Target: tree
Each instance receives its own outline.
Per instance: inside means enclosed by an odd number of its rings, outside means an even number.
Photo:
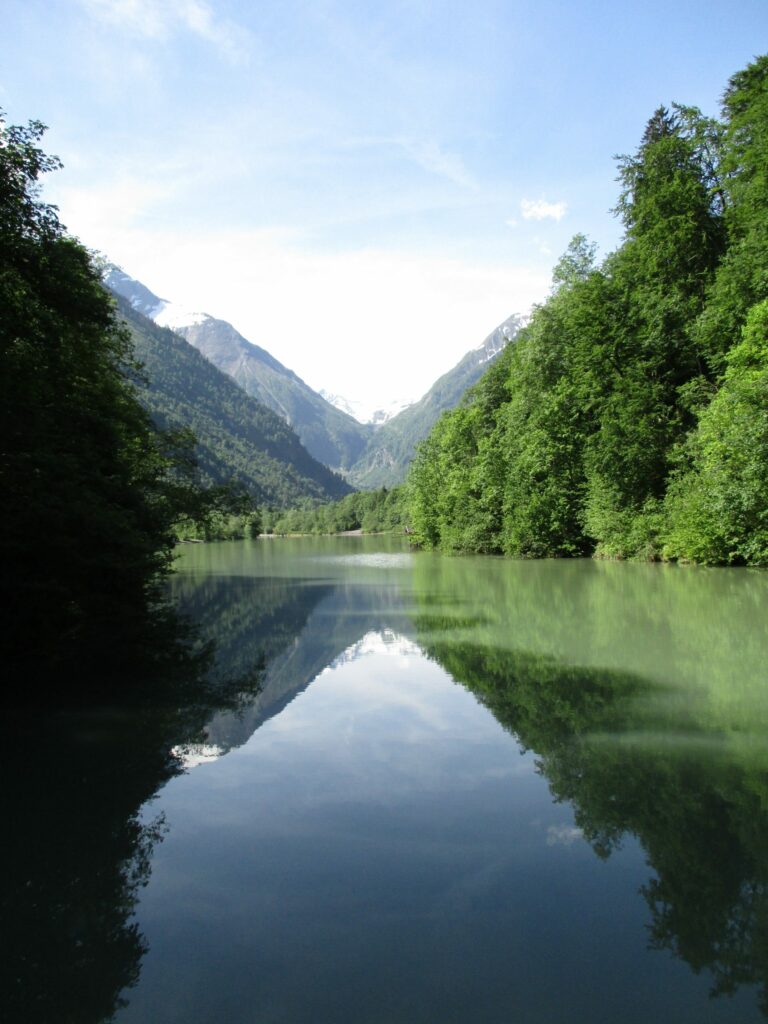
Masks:
[[[725,125],[722,146],[722,190],[724,194],[724,215],[729,237],[728,251],[719,268],[705,308],[696,326],[696,335],[714,368],[720,372],[724,367],[726,354],[733,345],[739,343],[741,329],[752,306],[768,297],[768,56],[763,55],[731,78],[724,95],[723,108]]]
[[[768,299],[754,306],[747,318],[742,341],[729,352],[722,386],[709,405],[701,411],[697,428],[688,442],[690,468],[674,481],[667,499],[669,518],[666,551],[668,556],[699,562],[768,565],[768,304]]]
[[[84,644],[94,640],[108,624],[120,623],[120,635],[127,638],[149,615],[159,581],[170,566],[174,522],[195,490],[188,485],[192,464],[173,437],[159,435],[138,400],[133,382],[137,374],[128,339],[87,250],[61,226],[55,208],[41,201],[39,177],[61,165],[37,146],[46,128],[39,122],[9,127],[0,119],[0,376],[0,482],[4,496],[0,516],[0,550],[3,606],[2,645],[5,657],[24,661],[31,652],[47,652],[50,666],[81,656]]]
[[[720,203],[711,190],[712,156],[708,143],[714,132],[713,124],[691,108],[674,107],[672,113],[662,107],[648,121],[638,153],[620,159],[621,192],[617,209],[626,227],[626,241],[602,267],[610,282],[615,313],[611,343],[613,364],[612,385],[601,410],[599,428],[587,446],[586,461],[589,491],[586,507],[586,530],[598,543],[598,550],[613,556],[653,555],[657,550],[660,508],[670,474],[670,452],[693,423],[679,391],[707,371],[705,358],[689,328],[701,311],[725,242]]]

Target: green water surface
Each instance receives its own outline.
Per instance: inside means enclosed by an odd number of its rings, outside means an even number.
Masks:
[[[579,561],[515,561],[412,553],[401,538],[349,538],[191,544],[183,549],[171,590],[176,607],[198,624],[200,664],[150,687],[141,703],[117,698],[107,707],[11,721],[5,916],[13,953],[5,960],[11,1007],[19,1020],[183,1024],[387,1022],[751,1022],[767,1017],[768,945],[768,573]]]

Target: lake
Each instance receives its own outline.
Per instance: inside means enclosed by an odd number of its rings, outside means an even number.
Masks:
[[[411,553],[404,538],[268,539],[184,546],[170,588],[175,605],[199,627],[199,665],[176,665],[173,682],[152,683],[150,699],[32,719],[18,714],[8,750],[5,929],[14,950],[3,967],[11,1011],[24,1021],[178,1024],[362,1024],[622,1022],[751,1022],[768,1018],[768,573],[575,560],[517,561]]]

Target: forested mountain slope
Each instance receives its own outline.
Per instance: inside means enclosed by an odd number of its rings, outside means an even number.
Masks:
[[[456,406],[468,388],[473,385],[510,342],[516,338],[522,324],[521,317],[513,315],[496,328],[479,347],[468,352],[455,367],[439,378],[422,398],[390,419],[375,431],[362,455],[348,473],[348,477],[358,488],[392,487],[403,481],[417,444],[425,439],[442,413]]]
[[[105,274],[105,283],[115,292],[126,298],[134,308],[164,326],[168,326],[201,352],[214,366],[234,379],[244,391],[283,418],[295,431],[312,456],[334,469],[348,470],[363,452],[372,428],[333,406],[263,348],[249,342],[228,322],[200,313],[189,313],[159,298],[143,285],[116,267],[110,265]]]
[[[308,453],[295,433],[280,416],[247,394],[229,377],[214,366],[188,342],[167,328],[160,327],[136,310],[127,299],[117,295],[118,311],[129,326],[137,359],[143,364],[146,383],[140,390],[141,400],[161,429],[189,427],[197,437],[196,456],[204,482],[218,484],[231,483],[246,489],[258,502],[282,507],[295,504],[306,498],[325,500],[341,497],[352,490],[349,485]]]
[[[620,192],[616,209],[625,229],[623,243],[598,266],[594,246],[578,234],[555,269],[552,294],[507,352],[476,385],[470,399],[441,419],[419,453],[410,478],[411,520],[418,540],[436,548],[541,557],[596,553],[607,557],[670,558],[714,564],[768,564],[768,58],[763,56],[731,78],[724,95],[722,121],[707,118],[693,107],[659,108],[648,121],[636,153],[619,158]]]

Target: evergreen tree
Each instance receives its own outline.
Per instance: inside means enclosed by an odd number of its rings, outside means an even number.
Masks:
[[[768,56],[762,56],[730,79],[723,101],[724,127],[722,166],[722,185],[729,244],[728,251],[720,266],[706,306],[696,325],[696,333],[714,368],[720,370],[724,369],[726,352],[738,341],[749,310],[754,304],[768,297]]]

